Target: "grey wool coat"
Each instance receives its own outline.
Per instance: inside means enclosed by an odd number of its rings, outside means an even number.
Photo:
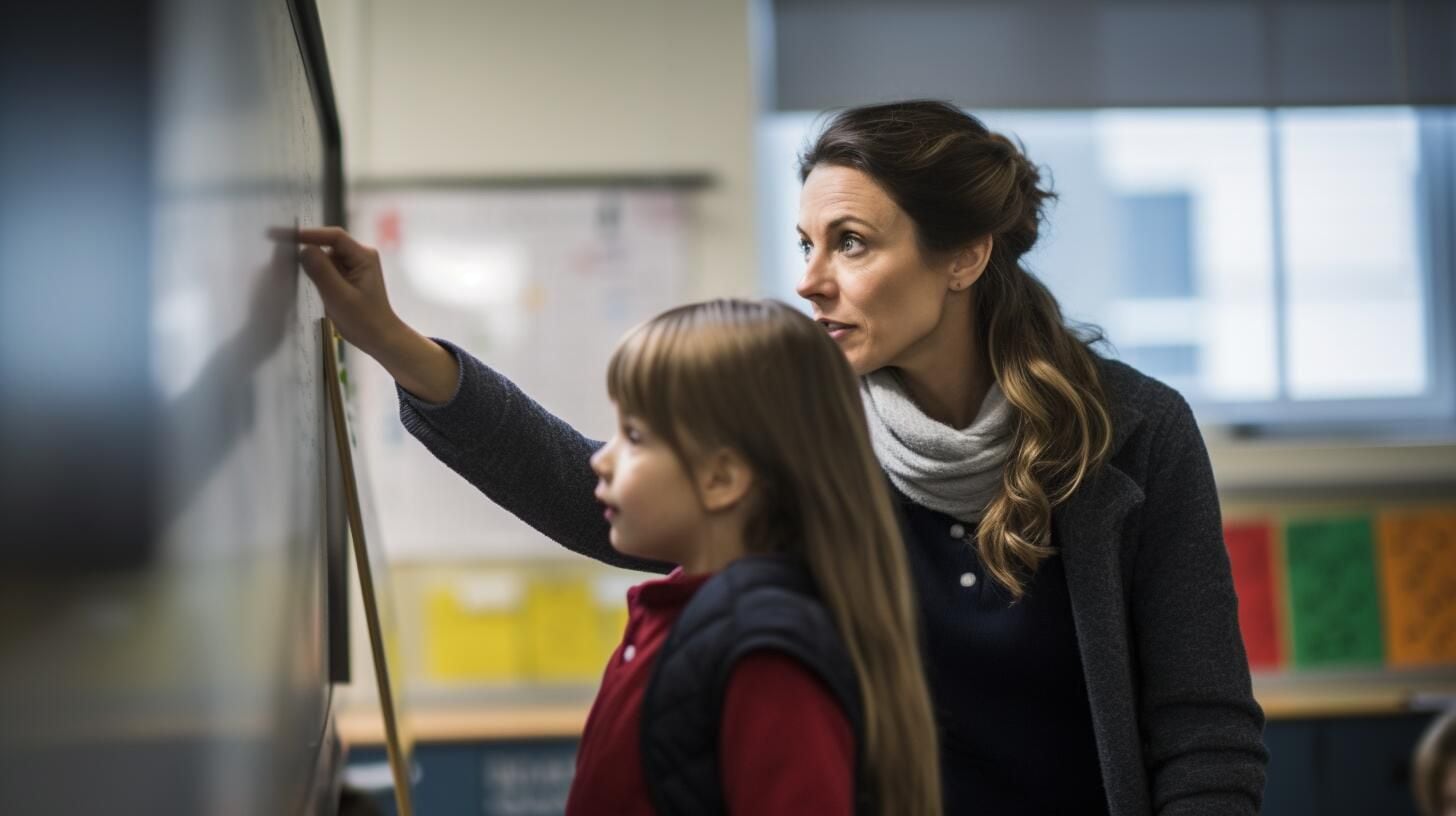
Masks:
[[[1099,364],[1114,428],[1112,458],[1053,513],[1053,536],[1063,559],[1109,812],[1115,816],[1258,813],[1268,757],[1262,739],[1263,713],[1253,697],[1210,461],[1191,411],[1179,393],[1119,362],[1103,360]],[[434,406],[399,390],[401,417],[406,428],[444,462],[498,503],[553,540],[584,555],[618,566],[663,571],[664,565],[624,557],[609,546],[608,527],[592,494],[596,479],[587,460],[599,446],[541,407],[502,376],[450,343],[442,343],[458,357],[461,372],[456,394],[449,402]]]

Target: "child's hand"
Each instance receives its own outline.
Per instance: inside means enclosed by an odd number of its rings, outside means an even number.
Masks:
[[[301,264],[323,299],[327,314],[345,340],[366,353],[377,357],[393,335],[397,335],[404,327],[389,303],[379,254],[375,249],[362,245],[340,227],[298,229],[295,239],[305,245],[300,254]]]

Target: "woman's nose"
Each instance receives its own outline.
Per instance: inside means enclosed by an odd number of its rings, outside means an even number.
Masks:
[[[809,300],[828,298],[833,297],[833,279],[827,263],[816,253],[810,255],[806,262],[803,275],[795,287],[796,293],[802,298]]]

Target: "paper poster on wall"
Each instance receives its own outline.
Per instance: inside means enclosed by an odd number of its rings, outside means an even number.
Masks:
[[[1285,547],[1294,666],[1301,668],[1381,666],[1384,655],[1379,598],[1376,581],[1372,523],[1368,516],[1291,520],[1285,528]]]
[[[1281,629],[1278,607],[1278,585],[1274,570],[1274,531],[1269,521],[1230,521],[1224,528],[1224,536],[1229,555],[1238,602],[1239,622],[1250,667],[1256,670],[1278,668],[1282,662]]]
[[[427,674],[430,679],[447,683],[504,683],[519,682],[527,678],[525,633],[522,621],[526,579],[514,573],[503,571],[495,574],[466,577],[432,587],[427,593],[425,602],[426,622],[423,633]]]
[[[610,435],[615,419],[605,391],[605,367],[616,342],[630,327],[682,301],[692,274],[692,192],[675,188],[484,188],[377,189],[356,194],[349,218],[360,240],[379,249],[393,308],[412,326],[427,335],[449,340],[506,376],[541,405],[593,439]],[[376,478],[383,534],[393,558],[442,559],[569,557],[434,459],[400,424],[394,382],[370,359],[353,366],[360,402],[360,444]]]
[[[1379,523],[1379,551],[1388,663],[1393,667],[1424,667],[1456,664],[1456,509],[1390,511],[1381,515]]]

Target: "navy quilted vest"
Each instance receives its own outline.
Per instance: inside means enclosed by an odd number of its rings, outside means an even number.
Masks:
[[[771,648],[796,658],[825,682],[848,716],[857,746],[862,746],[863,723],[857,676],[839,633],[827,609],[820,602],[812,580],[802,564],[781,556],[751,556],[735,561],[701,587],[682,612],[660,653],[644,696],[641,715],[643,771],[654,807],[661,816],[723,814],[726,809],[717,756],[722,707],[731,670],[739,659],[754,651]],[[857,798],[857,813],[870,812],[861,781]]]

